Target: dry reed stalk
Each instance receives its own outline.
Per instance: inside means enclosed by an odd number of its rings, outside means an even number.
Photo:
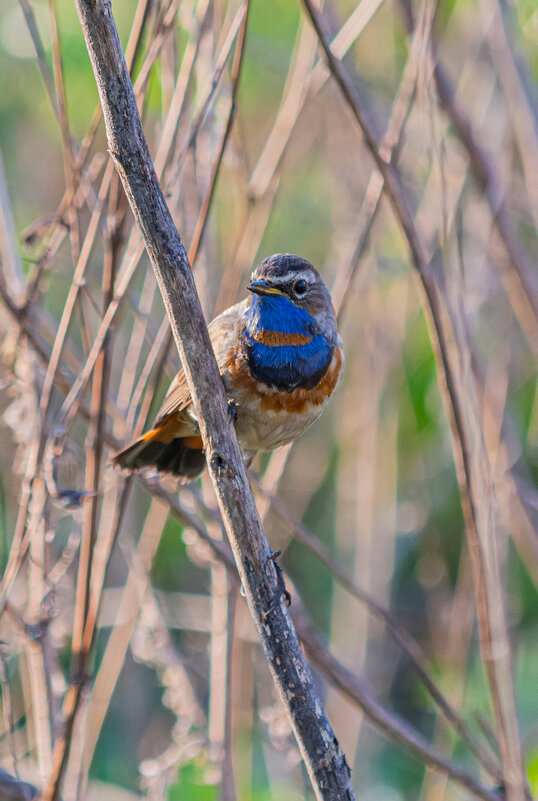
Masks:
[[[489,679],[492,703],[494,708],[505,783],[509,801],[524,801],[527,793],[515,703],[515,696],[510,660],[510,649],[505,617],[501,577],[496,543],[495,516],[488,456],[484,446],[480,421],[476,413],[476,401],[472,379],[469,373],[469,347],[463,326],[452,310],[448,326],[439,291],[425,257],[399,177],[380,152],[371,124],[358,104],[342,66],[332,52],[319,14],[310,0],[302,1],[315,29],[329,67],[355,122],[362,133],[367,148],[384,179],[385,189],[396,217],[403,230],[424,293],[437,353],[439,378],[453,432],[454,453],[475,579],[476,599],[483,661]],[[452,350],[451,337],[455,338],[456,354]]]
[[[77,210],[73,203],[77,179],[75,164],[76,159],[69,124],[63,74],[56,7],[54,0],[48,0],[49,19],[52,38],[52,65],[56,97],[56,105],[62,138],[64,167],[68,199],[65,213],[69,232],[73,262],[77,262],[79,254],[79,228]]]
[[[472,613],[473,599],[473,591],[472,575],[468,555],[464,554],[459,567],[457,583],[452,604],[447,639],[443,638],[442,647],[443,655],[447,657],[452,668],[458,671],[456,680],[451,682],[450,695],[452,702],[457,709],[462,709],[465,698],[465,668],[472,645],[472,633],[474,622],[474,617]],[[446,777],[437,775],[429,768],[425,774],[421,795],[424,801],[442,801],[447,794],[448,786]],[[434,739],[436,746],[445,752],[448,749],[454,750],[453,737],[437,723]]]
[[[147,575],[169,513],[168,506],[160,500],[154,500],[151,505],[137,546],[138,559],[146,574],[145,581],[141,582],[131,567],[122,595],[117,615],[117,621],[112,630],[94,685],[88,704],[88,718],[86,747],[84,757],[84,773],[87,774],[110,701],[124,661],[139,610],[146,588],[148,579]]]

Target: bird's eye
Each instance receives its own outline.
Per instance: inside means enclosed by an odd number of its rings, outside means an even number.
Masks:
[[[305,279],[297,279],[293,285],[293,289],[296,295],[304,295],[307,289],[307,283]]]

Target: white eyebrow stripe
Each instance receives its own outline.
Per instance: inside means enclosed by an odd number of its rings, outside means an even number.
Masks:
[[[299,272],[295,271],[291,271],[287,273],[283,276],[273,277],[269,277],[273,284],[285,284],[291,282],[292,279],[302,278],[306,280],[311,282],[315,280],[314,273],[310,270],[306,269]]]

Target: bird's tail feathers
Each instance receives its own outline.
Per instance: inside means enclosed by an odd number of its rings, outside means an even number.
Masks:
[[[125,469],[136,470],[145,467],[154,467],[161,472],[167,472],[179,477],[190,479],[200,475],[205,465],[205,459],[200,435],[189,432],[187,436],[185,431],[173,430],[168,420],[164,422],[137,439],[126,448],[114,455],[112,459],[114,464]]]

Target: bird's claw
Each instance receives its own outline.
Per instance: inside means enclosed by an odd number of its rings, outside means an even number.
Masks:
[[[267,619],[268,616],[280,603],[281,598],[284,598],[287,607],[290,608],[292,599],[290,594],[285,585],[284,575],[282,567],[276,561],[281,554],[280,549],[270,554],[267,561],[271,561],[273,564],[275,569],[277,581],[277,590],[269,608],[264,614],[264,619]]]
[[[237,424],[237,408],[235,402],[230,398],[228,398],[228,414],[233,425]]]

